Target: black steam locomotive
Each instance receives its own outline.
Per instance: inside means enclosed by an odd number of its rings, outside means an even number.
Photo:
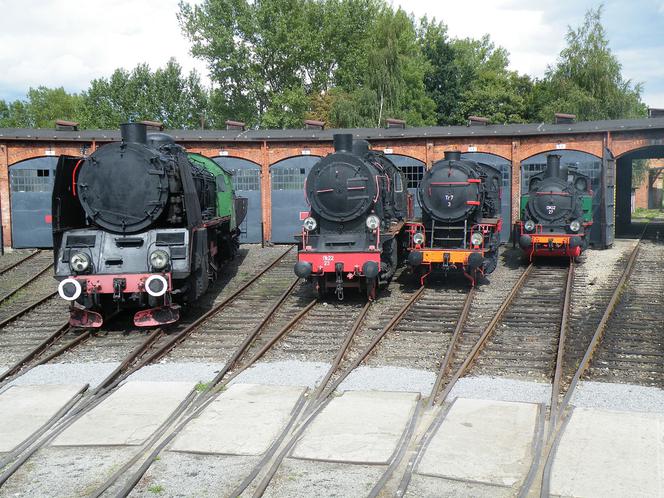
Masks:
[[[520,248],[532,259],[535,255],[548,256],[561,256],[578,257],[588,246],[588,236],[592,222],[592,194],[589,177],[560,163],[560,156],[552,154],[547,156],[547,166],[546,170],[529,178],[528,193],[521,197],[521,215],[515,226],[515,233],[518,237]]]
[[[394,274],[399,260],[399,237],[412,208],[407,191],[405,175],[382,154],[369,150],[369,143],[363,140],[353,141],[352,134],[336,134],[334,138],[334,151],[314,165],[307,177],[305,191],[311,210],[304,220],[295,272],[297,276],[314,281],[321,297],[330,288],[334,288],[338,298],[343,299],[345,287],[354,287],[366,291],[369,300],[375,298],[378,285],[387,283]]]
[[[134,123],[121,126],[122,142],[103,145],[88,158],[62,157],[57,166],[53,196],[53,225],[55,276],[60,282],[58,291],[61,297],[71,303],[70,323],[75,326],[100,327],[104,317],[122,308],[141,308],[134,316],[134,323],[141,327],[170,323],[179,319],[179,303],[195,301],[204,293],[225,260],[232,258],[238,246],[239,225],[246,212],[246,199],[235,198],[230,175],[211,160],[197,154],[189,154],[168,135],[161,133],[147,134],[145,124]]]
[[[490,274],[497,266],[502,220],[500,216],[500,196],[501,174],[499,170],[487,164],[461,159],[459,152],[446,152],[444,159],[435,163],[424,175],[418,189],[418,199],[422,208],[422,220],[408,223],[409,245],[408,262],[420,276],[422,282],[434,270],[448,271],[452,269],[462,270],[474,285],[479,274]]]

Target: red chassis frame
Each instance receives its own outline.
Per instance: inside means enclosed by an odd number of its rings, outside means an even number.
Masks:
[[[78,275],[69,277],[79,282],[82,288],[82,292],[89,295],[96,294],[116,294],[115,284],[120,278],[125,284],[121,291],[123,293],[146,293],[145,282],[150,276],[159,275],[167,281],[167,291],[159,298],[163,298],[163,306],[137,311],[134,316],[134,325],[142,327],[156,326],[172,323],[179,319],[179,306],[172,304],[170,293],[172,289],[172,278],[170,273],[152,273],[146,274]],[[70,325],[77,327],[92,328],[100,328],[104,322],[101,314],[94,311],[85,309],[77,305],[74,301],[70,307]]]
[[[422,253],[422,262],[419,266],[427,266],[429,270],[420,277],[420,284],[422,285],[433,270],[433,265],[439,263],[444,263],[447,257],[447,264],[463,272],[465,277],[468,278],[473,286],[476,284],[474,276],[467,272],[468,266],[468,259],[472,254],[477,253],[484,257],[486,252],[483,240],[482,244],[478,245],[472,245],[468,248],[448,248],[426,247],[426,239],[423,244],[415,244],[413,240],[413,235],[418,232],[425,234],[425,228],[423,224],[418,222],[410,222],[406,224],[406,229],[409,239],[409,252],[418,252]],[[498,233],[502,230],[502,217],[497,219],[473,225],[470,230],[470,236],[479,230],[483,235],[483,239],[487,234]],[[479,269],[480,273],[484,274],[482,269]]]
[[[574,237],[579,237],[585,239],[592,222],[583,223],[584,231],[582,235],[577,234],[557,233],[553,233],[547,234],[543,232],[543,228],[541,224],[536,224],[534,232],[526,232],[524,228],[524,222],[519,220],[515,224],[519,229],[519,238],[524,235],[531,237],[532,242],[530,251],[521,247],[521,248],[529,257],[530,262],[536,256],[559,257],[565,257],[574,258],[580,256],[582,250],[581,246],[571,247],[570,240]]]

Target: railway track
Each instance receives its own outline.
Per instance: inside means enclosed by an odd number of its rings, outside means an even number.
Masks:
[[[657,336],[659,325],[645,320],[648,302],[658,297],[640,284],[639,280],[653,273],[661,259],[662,248],[657,249],[651,242],[643,242],[651,227],[647,226],[626,260],[621,273],[617,279],[607,300],[606,292],[600,295],[602,313],[598,320],[590,320],[586,317],[585,326],[577,323],[577,336],[587,337],[589,327],[592,331],[582,354],[577,361],[568,362],[564,360],[557,365],[556,375],[560,380],[558,385],[554,384],[548,422],[548,430],[540,437],[530,471],[520,490],[519,496],[526,497],[534,487],[540,486],[540,496],[549,496],[550,480],[555,453],[564,431],[569,414],[568,410],[579,382],[583,379],[633,382],[661,386],[655,376],[661,367],[661,356],[644,354],[655,349],[662,343]],[[626,374],[630,369],[626,365],[638,373],[637,377]],[[636,334],[630,330],[630,326],[636,326]],[[653,264],[650,268],[642,268],[644,264]],[[654,256],[659,252],[660,258]],[[656,284],[654,290],[659,290]]]
[[[660,277],[664,272],[664,245],[644,240],[640,245],[631,276],[625,286],[623,293],[607,325],[606,331],[599,345],[584,379],[596,381],[627,383],[664,388],[664,322],[657,311],[664,302],[664,280]]]
[[[555,367],[562,311],[565,300],[571,293],[566,291],[566,281],[573,282],[573,272],[574,264],[561,264],[545,262],[534,265],[528,278],[506,311],[495,331],[487,342],[472,369],[470,374],[533,379],[534,377],[541,381],[550,381]]]
[[[141,335],[133,349],[130,343],[122,343],[122,349],[132,349],[120,363],[96,388],[85,394],[71,410],[61,418],[52,420],[49,425],[24,443],[15,451],[0,460],[0,468],[5,470],[0,476],[0,486],[8,479],[39,449],[63,431],[82,415],[102,401],[110,392],[133,373],[144,366],[161,358],[187,337],[194,330],[240,296],[258,280],[281,262],[293,248],[289,248],[263,269],[240,285],[224,299],[216,303],[213,307],[190,322],[178,324],[175,331],[168,335],[161,329],[155,329]],[[44,356],[51,356],[54,350],[62,354],[61,336],[46,348],[36,349],[26,355],[29,359],[22,364],[16,363],[19,369],[32,367],[35,363],[44,363]],[[295,286],[294,281],[290,288],[284,291],[280,300],[272,306],[276,309],[290,293]],[[251,341],[247,341],[236,354],[237,358],[244,353]],[[89,332],[81,332],[80,337],[89,337]],[[234,365],[229,362],[226,372]],[[258,326],[255,333],[259,332],[262,326]],[[270,318],[265,316],[264,323]],[[82,344],[82,340],[76,344]],[[174,414],[179,416],[181,412]]]
[[[36,256],[42,252],[41,250],[31,250],[27,251],[14,251],[10,253],[5,253],[2,257],[2,261],[0,265],[0,276],[26,261]]]
[[[53,263],[53,257],[51,251],[39,251],[28,257],[21,260],[10,268],[3,272],[0,276],[0,307],[5,306],[10,300],[15,301],[19,296],[40,277],[44,276],[43,282],[51,275],[45,275],[52,269]],[[56,288],[52,286],[50,290],[52,292]]]

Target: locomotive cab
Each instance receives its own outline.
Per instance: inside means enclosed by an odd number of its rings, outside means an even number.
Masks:
[[[589,178],[575,170],[560,164],[560,156],[552,154],[547,156],[547,167],[545,171],[530,178],[528,193],[521,198],[521,218],[515,224],[515,235],[521,248],[531,260],[536,256],[557,256],[578,257],[588,246],[588,238],[592,220],[592,195]]]
[[[418,198],[423,211],[422,220],[408,223],[408,263],[420,277],[421,284],[432,271],[462,270],[474,286],[479,274],[489,274],[496,268],[498,259],[499,235],[503,223],[499,215],[501,175],[498,170],[489,165],[472,161],[462,160],[458,151],[445,152],[444,159],[435,163],[425,174],[418,188]]]
[[[305,187],[305,194],[311,209],[303,221],[302,233],[298,236],[300,249],[295,267],[296,275],[314,282],[320,296],[333,288],[338,298],[343,299],[345,288],[354,287],[365,291],[370,299],[375,298],[378,286],[389,282],[398,264],[398,238],[403,229],[410,205],[403,173],[382,154],[371,151],[367,142],[362,140],[353,141],[351,134],[338,134],[333,136],[335,151],[315,164],[309,173]]]

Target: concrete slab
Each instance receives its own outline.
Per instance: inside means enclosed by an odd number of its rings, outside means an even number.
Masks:
[[[396,449],[399,441],[407,427],[419,398],[419,393],[355,391],[347,392],[331,401],[312,423],[294,449],[291,456],[295,458],[340,462],[376,464],[387,464]]]
[[[257,456],[263,454],[277,438],[286,425],[298,401],[305,392],[305,387],[271,386],[248,384],[233,384],[206,408],[200,416],[187,425],[171,446],[170,450],[198,453]]]
[[[194,387],[195,383],[173,382],[128,382],[92,410],[84,415],[53,441],[53,446],[128,445],[140,445],[158,428],[177,407]]]
[[[662,496],[664,492],[664,465],[661,458],[664,453],[664,414],[656,414],[619,412],[596,409],[584,409],[576,408],[573,413],[564,433],[554,459],[549,493],[555,495],[593,497],[639,497]]]
[[[12,450],[41,427],[80,392],[85,385],[34,385],[32,386],[12,386],[0,395],[0,452],[8,452]]]
[[[511,486],[525,476],[529,469],[532,442],[536,426],[538,408],[536,404],[468,399],[457,399],[441,426],[432,439],[417,469],[419,474],[505,486]]]

